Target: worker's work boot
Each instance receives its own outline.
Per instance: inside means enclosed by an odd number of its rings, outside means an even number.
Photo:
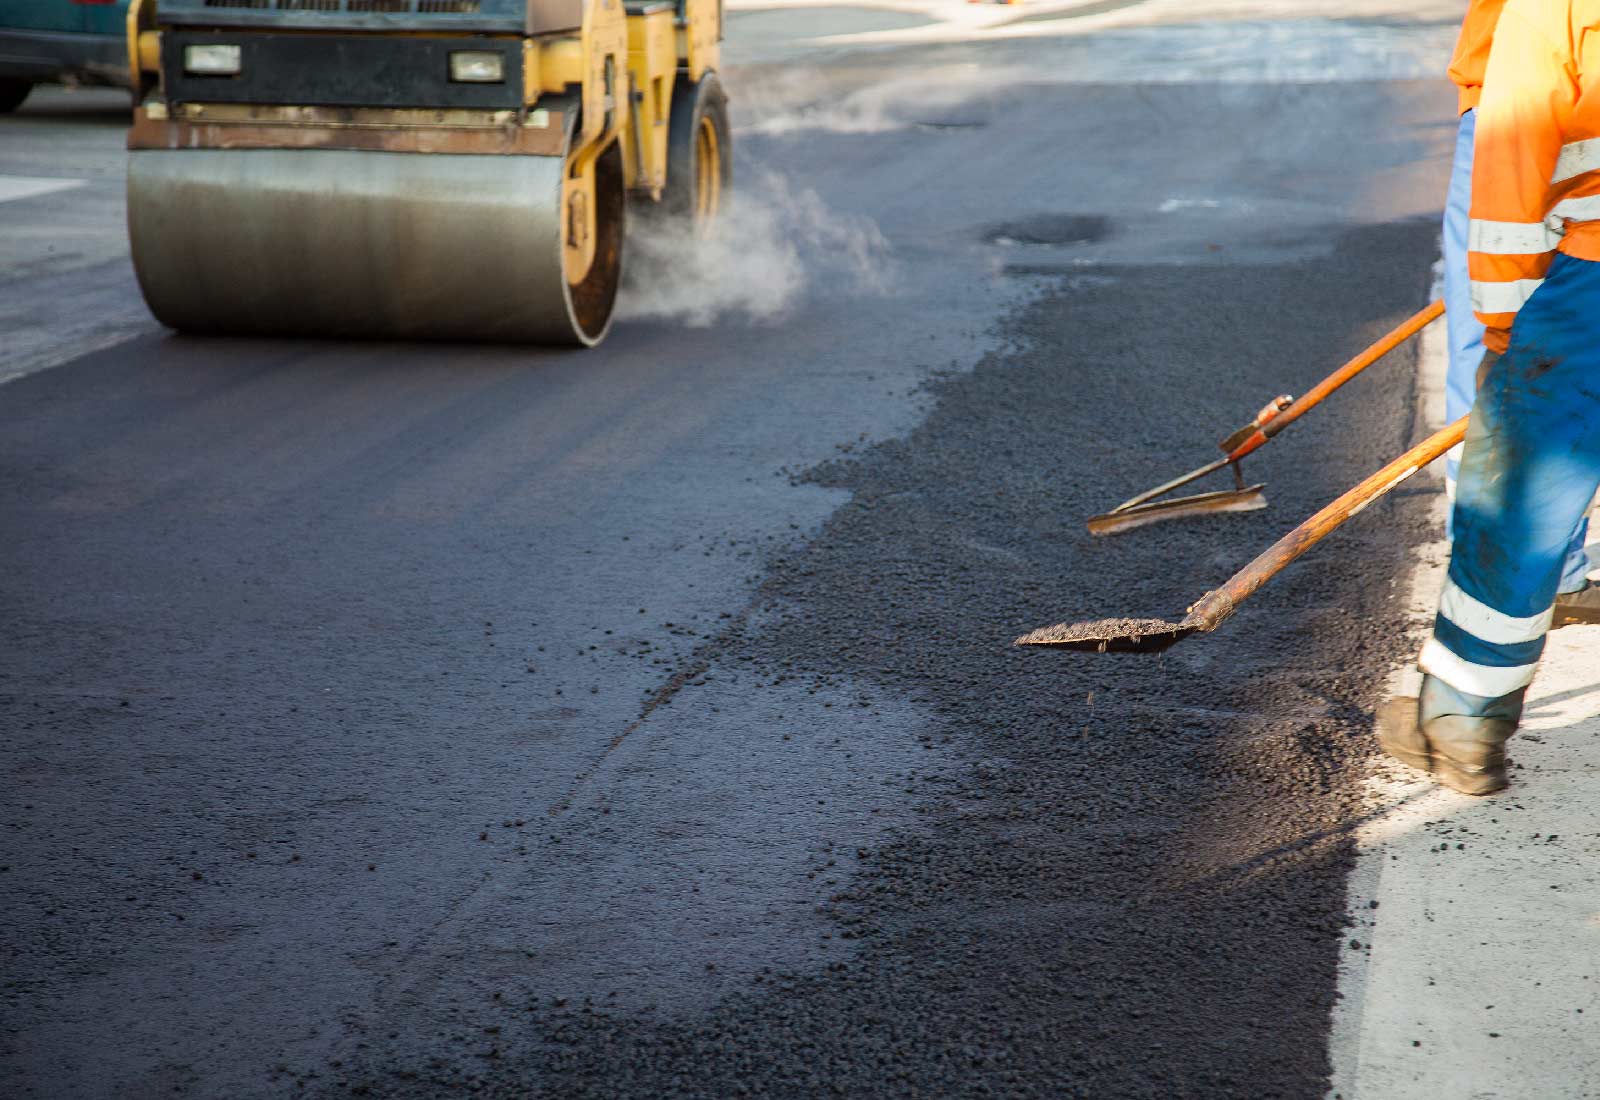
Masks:
[[[1550,629],[1556,629],[1568,625],[1600,623],[1600,585],[1589,581],[1585,587],[1574,592],[1558,594],[1555,599],[1553,620]]]
[[[1398,698],[1390,701],[1379,714],[1378,741],[1389,756],[1431,774],[1440,782],[1460,792],[1473,795],[1490,794],[1507,786],[1507,762],[1504,749],[1520,720],[1526,688],[1494,699],[1460,692],[1435,677],[1425,674],[1418,699]]]

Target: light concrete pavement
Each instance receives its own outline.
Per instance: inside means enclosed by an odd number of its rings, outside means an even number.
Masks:
[[[1370,781],[1371,811],[1361,832],[1362,855],[1350,890],[1351,929],[1333,1038],[1334,1082],[1329,1094],[1342,1100],[1580,1100],[1600,1096],[1600,800],[1600,627],[1570,627],[1554,632],[1534,685],[1522,730],[1513,742],[1513,786],[1501,795],[1477,799],[1439,788],[1400,765],[1386,766]],[[1442,539],[1419,547],[1410,598],[1418,638],[1430,627],[1450,550]],[[1442,323],[1424,334],[1422,430],[1442,427],[1445,350]],[[1396,690],[1414,693],[1419,674],[1404,667],[1395,676]],[[1436,519],[1442,528],[1445,503],[1440,481]]]

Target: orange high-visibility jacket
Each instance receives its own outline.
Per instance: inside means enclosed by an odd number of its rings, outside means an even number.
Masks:
[[[1472,0],[1460,32],[1448,72],[1450,79],[1458,86],[1458,112],[1463,113],[1478,106],[1496,24],[1506,0]]]
[[[1477,116],[1469,238],[1469,266],[1474,310],[1486,326],[1485,345],[1503,353],[1517,312],[1539,286],[1557,250],[1585,260],[1600,261],[1600,0],[1507,0],[1496,28]]]

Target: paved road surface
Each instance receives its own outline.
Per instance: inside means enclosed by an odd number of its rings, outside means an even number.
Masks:
[[[195,339],[149,327],[103,223],[75,261],[19,274],[53,235],[6,246],[13,329],[47,308],[66,321],[107,307],[131,328],[35,341],[0,401],[0,724],[6,740],[2,1093],[12,1096],[518,1095],[581,1096],[1316,1096],[1321,1092],[1369,710],[1398,649],[1402,613],[1388,598],[1426,513],[1414,496],[1380,507],[1265,594],[1225,632],[1146,663],[1018,654],[1008,639],[1061,617],[1177,612],[1299,516],[1399,448],[1411,424],[1412,371],[1403,356],[1328,408],[1330,425],[1259,461],[1272,511],[1093,544],[1083,517],[1199,459],[1243,411],[1315,378],[1426,300],[1452,99],[1435,79],[1437,24],[1351,25],[1348,39],[1390,44],[1347,71],[1316,52],[1338,25],[1249,23],[1234,29],[1274,79],[1243,80],[1212,27],[1033,37],[865,55],[829,48],[738,73],[743,248],[713,258],[692,319],[677,295],[635,288],[628,320],[599,351]],[[4,226],[68,226],[114,202],[114,122],[61,93],[1,124],[0,174],[90,179],[86,185],[0,203]],[[1125,80],[1193,54],[1193,83]]]

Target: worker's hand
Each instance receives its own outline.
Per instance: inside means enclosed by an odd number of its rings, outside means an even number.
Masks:
[[[1476,389],[1481,389],[1493,366],[1501,358],[1501,353],[1490,350],[1486,350],[1485,354],[1477,370],[1475,382]]]

